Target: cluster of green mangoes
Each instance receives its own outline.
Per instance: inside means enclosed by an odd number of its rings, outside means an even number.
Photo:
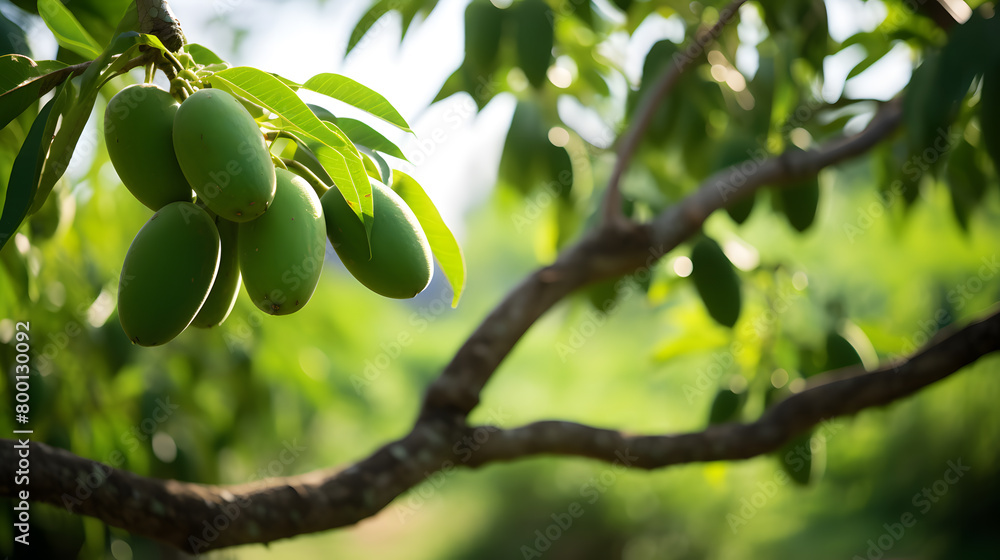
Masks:
[[[110,100],[105,115],[105,138],[111,162],[131,195],[156,212],[136,235],[124,259],[118,293],[119,316],[125,332],[133,342],[147,347],[166,343],[191,325],[204,328],[220,325],[232,311],[242,282],[255,305],[268,314],[281,315],[297,312],[309,301],[318,283],[325,257],[327,236],[348,270],[363,284],[380,295],[396,298],[411,298],[428,286],[433,268],[428,240],[412,211],[397,194],[378,181],[371,181],[375,219],[369,241],[365,228],[339,190],[313,184],[275,163],[260,126],[235,96],[218,89],[200,89],[178,103],[171,94],[150,83],[126,87]]]

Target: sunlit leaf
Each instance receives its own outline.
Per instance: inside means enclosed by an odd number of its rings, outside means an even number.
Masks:
[[[98,58],[102,51],[101,47],[82,26],[68,9],[58,0],[38,0],[38,10],[44,22],[54,34],[59,45],[88,59]]]
[[[407,204],[417,217],[427,237],[434,255],[453,290],[453,307],[457,306],[465,286],[466,272],[464,258],[460,247],[453,235],[441,217],[438,211],[419,183],[411,177],[397,170],[393,172],[393,181],[391,187]]]
[[[346,53],[350,53],[372,26],[383,16],[390,10],[390,6],[391,0],[377,0],[371,7],[362,17],[353,29],[346,48]]]
[[[4,127],[47,92],[74,73],[83,70],[64,67],[44,74],[40,71],[62,64],[55,61],[44,61],[37,63],[21,56],[9,55],[0,57],[0,84],[4,91],[0,96],[0,128]]]
[[[302,88],[322,94],[341,101],[369,113],[394,125],[407,132],[411,132],[409,125],[393,106],[382,95],[351,79],[337,74],[324,73],[314,76],[302,84]]]
[[[229,65],[224,60],[215,53],[203,45],[195,43],[189,43],[184,46],[184,50],[189,54],[190,54],[196,63],[207,66],[214,64],[223,64],[227,66]]]
[[[55,97],[44,106],[35,119],[24,142],[15,159],[10,178],[0,221],[0,249],[11,238],[25,218],[35,196],[45,154],[44,134],[48,118],[55,102]]]

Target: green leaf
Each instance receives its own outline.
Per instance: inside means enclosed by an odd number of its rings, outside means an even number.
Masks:
[[[719,390],[714,398],[710,409],[709,418],[709,424],[712,425],[736,421],[744,404],[746,393],[736,393],[727,388]]]
[[[375,161],[379,169],[382,183],[387,185],[391,183],[391,178],[392,172],[385,159],[375,152],[370,153],[371,158]]]
[[[39,183],[38,190],[29,213],[37,212],[45,201],[56,182],[66,171],[80,136],[91,114],[101,87],[121,71],[141,45],[162,47],[158,39],[150,35],[141,35],[135,32],[126,32],[116,37],[109,46],[87,69],[82,76],[79,94],[75,94],[71,82],[63,82],[68,86],[58,95],[57,102],[46,128],[46,137],[51,137],[52,141]]]
[[[0,128],[5,127],[39,98],[59,83],[67,79],[74,71],[69,68],[63,68],[44,74],[39,71],[44,69],[53,68],[55,64],[62,64],[55,61],[47,61],[26,63],[31,59],[14,55],[0,57],[0,82],[3,86],[4,91],[0,96]]]
[[[0,57],[0,91],[6,92],[16,87],[23,82],[38,75],[37,64],[29,57],[18,54],[5,54]]]
[[[982,130],[982,138],[986,150],[992,160],[996,172],[1000,175],[1000,104],[996,100],[1000,99],[1000,65],[994,64],[985,70],[982,87],[981,99],[978,104],[979,112],[979,118]]]
[[[498,8],[488,0],[473,0],[466,9],[464,18],[465,24],[465,64],[473,74],[487,78],[496,70],[498,63],[497,57],[500,47],[504,16],[506,11]]]
[[[392,156],[405,161],[408,161],[401,150],[392,142],[380,133],[365,123],[356,119],[344,118],[337,118],[335,124],[356,144],[384,154]]]
[[[27,43],[27,38],[24,30],[0,13],[0,53],[7,54],[18,54],[30,57],[31,55],[30,49]]]
[[[390,11],[390,4],[391,0],[377,0],[372,6],[362,17],[353,29],[346,48],[345,55],[350,53],[353,49],[372,26],[383,16]]]
[[[101,53],[101,47],[82,26],[68,9],[58,0],[38,0],[38,11],[45,23],[53,33],[59,45],[88,59],[97,58]]]
[[[43,140],[47,121],[55,102],[53,97],[42,109],[34,121],[25,140],[14,161],[8,185],[5,201],[0,219],[0,250],[6,244],[24,220],[35,196],[47,145]]]
[[[715,156],[712,173],[752,159],[758,149],[758,145],[751,136],[741,133],[736,133],[728,138],[723,142]],[[756,197],[755,192],[750,195],[731,203],[727,203],[726,211],[737,224],[742,224],[747,220],[753,209]]]
[[[516,43],[519,65],[531,85],[536,88],[540,88],[545,85],[547,71],[552,61],[552,52],[554,41],[554,18],[551,8],[542,0],[525,0],[516,6],[514,15],[516,23]]]
[[[740,314],[741,304],[740,281],[731,263],[718,244],[710,238],[703,236],[693,247],[690,258],[693,266],[691,277],[700,296],[710,316],[724,326],[733,327]]]
[[[499,179],[522,193],[527,193],[535,184],[538,168],[545,151],[546,146],[549,142],[541,110],[535,102],[528,100],[520,100],[516,105],[504,146],[498,171]]]
[[[950,189],[953,208],[957,221],[963,230],[968,230],[968,219],[984,195],[987,182],[986,176],[978,161],[976,148],[963,139],[958,142],[951,150],[945,171],[948,185]]]
[[[460,247],[431,200],[416,180],[398,170],[393,172],[393,181],[391,187],[407,204],[417,217],[427,237],[434,255],[454,291],[452,306],[456,308],[465,286],[466,271],[464,258]]]
[[[800,233],[806,231],[814,221],[818,205],[820,191],[817,177],[813,177],[800,183],[782,188],[777,193],[781,211],[784,213],[790,225]]]
[[[244,97],[278,116],[285,127],[295,130],[329,148],[328,150],[317,150],[316,155],[352,207],[370,234],[371,222],[374,217],[370,183],[359,153],[349,138],[332,123],[322,121],[312,111],[286,84],[269,73],[250,67],[234,67],[215,73],[208,79],[213,85],[221,84],[239,96]]]
[[[184,46],[184,49],[194,60],[198,64],[206,66],[214,64],[223,64],[229,66],[222,58],[206,47],[200,44],[194,43],[189,43]]]
[[[408,161],[397,146],[380,133],[365,123],[354,119],[336,117],[332,112],[318,105],[306,104],[322,121],[333,123],[343,132],[347,135],[354,144]]]
[[[341,75],[326,73],[314,76],[302,84],[302,88],[322,94],[341,101],[369,113],[394,125],[407,132],[412,132],[408,124],[393,106],[382,95],[351,79]]]
[[[443,85],[432,101],[432,103],[436,103],[460,92],[466,91],[465,71],[464,67],[460,67],[448,77]]]
[[[381,174],[378,166],[372,158],[366,153],[362,152],[361,156],[368,176],[377,181],[382,182]]]

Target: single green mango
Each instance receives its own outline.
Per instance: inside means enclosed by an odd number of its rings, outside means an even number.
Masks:
[[[172,139],[173,124],[179,105],[169,93],[152,84],[140,84],[124,88],[109,101],[104,117],[104,135],[110,159],[122,182],[135,198],[154,211],[172,202],[192,200],[191,188],[178,163]]]
[[[220,238],[212,219],[204,210],[189,202],[175,202],[165,206],[154,214],[136,235],[125,257],[120,278],[118,298],[118,310],[122,328],[132,342],[145,346],[161,345],[171,340],[187,328],[197,314],[208,296],[218,271],[220,259]]]
[[[826,361],[824,367],[824,371],[830,371],[846,367],[862,364],[862,360],[858,352],[851,343],[837,332],[832,331],[827,334],[826,341]]]
[[[803,232],[808,229],[815,219],[820,193],[819,183],[816,176],[796,184],[781,189],[777,192],[780,202],[780,206],[790,225],[799,232]]]
[[[360,282],[371,290],[386,297],[401,299],[412,298],[429,284],[433,272],[432,255],[428,241],[415,215],[396,193],[378,181],[372,180],[374,218],[370,241],[371,253],[369,257],[365,228],[336,187],[323,194],[322,200],[328,235],[335,250],[345,266]]]
[[[237,249],[238,245],[238,224],[215,216],[214,221],[221,243],[221,257],[218,272],[208,297],[192,323],[193,327],[208,328],[220,325],[224,322],[231,312],[235,304],[241,284],[241,276]]]
[[[739,317],[741,306],[740,280],[731,263],[717,243],[708,237],[702,237],[693,248],[690,256],[693,267],[691,277],[711,317],[724,326],[733,327]]]
[[[267,212],[256,220],[239,224],[238,241],[239,262],[247,292],[257,307],[271,315],[285,315],[299,310],[308,302],[316,288],[324,262],[326,245],[326,230],[320,199],[304,179],[284,169],[276,169],[277,191],[273,202]]]
[[[796,437],[782,447],[777,453],[778,460],[782,468],[794,482],[800,485],[807,485],[813,477],[814,463],[815,458],[812,451],[812,430]]]
[[[736,393],[728,388],[723,388],[718,391],[712,403],[709,415],[709,424],[711,425],[729,422],[737,420],[744,404],[746,393]]]
[[[274,199],[276,181],[274,167],[261,131],[251,115],[232,95],[218,89],[202,89],[190,96],[180,105],[174,120],[172,138],[180,168],[201,201],[211,210],[224,219],[237,222],[247,222],[263,214]]]

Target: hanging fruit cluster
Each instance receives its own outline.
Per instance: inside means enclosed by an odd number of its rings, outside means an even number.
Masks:
[[[149,83],[127,87],[112,98],[105,113],[105,136],[110,158],[124,185],[137,200],[156,212],[136,235],[124,259],[118,293],[119,316],[124,330],[133,342],[147,347],[167,343],[191,325],[206,328],[222,324],[234,306],[242,282],[255,306],[272,315],[290,314],[302,309],[314,293],[323,267],[327,236],[348,270],[366,287],[389,298],[411,298],[428,286],[433,270],[431,249],[421,225],[406,203],[382,182],[371,179],[374,221],[369,232],[340,190],[319,179],[304,165],[288,165],[273,157],[261,127],[239,99],[223,90],[208,88],[196,90],[187,82],[173,92],[184,100],[179,103],[171,93]]]

